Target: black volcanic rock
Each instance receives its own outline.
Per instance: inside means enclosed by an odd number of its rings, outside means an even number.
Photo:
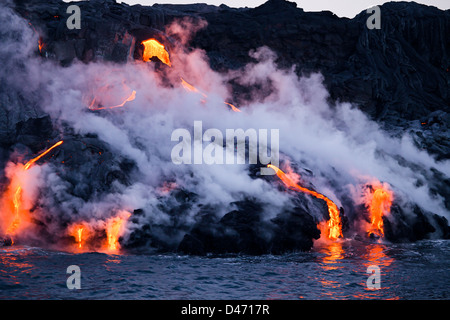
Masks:
[[[397,242],[412,242],[420,240],[427,239],[430,234],[435,233],[435,237],[446,239],[450,239],[450,228],[446,218],[438,215],[425,212],[416,205],[412,210],[412,212],[406,212],[399,205],[394,204],[391,209],[390,217],[383,217],[385,237],[388,241]]]
[[[37,152],[43,149],[43,143],[41,142],[51,139],[55,137],[54,132],[53,124],[51,119],[48,115],[43,117],[35,118],[28,118],[27,120],[18,122],[16,125],[16,130],[15,135],[17,143],[23,144],[35,152]]]
[[[311,215],[307,212],[303,206],[298,206],[284,211],[269,221],[262,220],[262,206],[250,199],[235,203],[237,209],[227,213],[218,221],[209,215],[205,216],[186,234],[178,247],[178,251],[189,254],[203,255],[208,253],[221,254],[231,253],[256,254],[280,254],[295,251],[308,251],[313,245],[313,239],[320,238],[320,232],[317,228],[317,223]]]
[[[275,234],[271,242],[271,247],[270,252],[274,254],[297,250],[306,251],[310,249],[313,245],[313,239],[319,239],[320,235],[320,232],[317,228],[317,224],[309,213],[299,207],[297,207],[292,210],[287,211],[273,219],[272,222],[277,226],[273,233]]]
[[[217,254],[232,253],[260,254],[267,253],[266,243],[260,235],[259,230],[263,228],[263,224],[261,220],[261,214],[262,210],[261,205],[250,200],[246,200],[235,204],[239,208],[224,215],[220,220],[215,223],[210,223],[208,216],[204,216],[183,239],[179,245],[178,250],[183,253],[203,255],[207,253],[213,253]]]

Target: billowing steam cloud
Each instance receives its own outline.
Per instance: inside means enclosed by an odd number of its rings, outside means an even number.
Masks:
[[[275,64],[276,55],[265,47],[249,53],[256,61],[242,69],[220,74],[211,70],[205,53],[200,50],[187,50],[188,40],[204,23],[181,22],[182,27],[175,23],[166,31],[177,43],[170,51],[171,68],[160,63],[129,60],[127,64],[115,64],[99,61],[86,64],[75,62],[66,68],[35,55],[38,36],[26,22],[8,9],[1,8],[2,42],[0,49],[3,87],[23,96],[28,105],[19,111],[12,111],[23,106],[16,101],[5,101],[6,93],[2,93],[2,105],[8,105],[6,113],[21,120],[46,114],[50,115],[55,130],[65,141],[54,160],[39,166],[33,172],[33,182],[24,186],[24,190],[33,190],[32,216],[41,224],[39,231],[30,231],[24,238],[51,242],[69,235],[68,226],[78,223],[84,223],[94,229],[104,229],[109,219],[127,212],[132,214],[122,235],[125,244],[136,231],[149,225],[160,226],[149,231],[158,240],[174,247],[198,220],[198,215],[208,206],[218,219],[236,208],[235,202],[252,199],[262,206],[264,220],[270,220],[291,206],[295,196],[278,187],[276,176],[260,178],[252,174],[250,165],[175,165],[170,158],[174,144],[170,135],[176,128],[185,128],[192,132],[194,121],[202,121],[204,130],[214,127],[225,133],[227,129],[279,129],[281,162],[291,163],[304,182],[342,207],[351,221],[358,221],[358,206],[363,203],[365,185],[374,181],[387,182],[394,193],[395,202],[408,215],[414,215],[414,206],[449,219],[449,213],[441,196],[430,191],[429,182],[437,171],[449,177],[450,161],[436,162],[432,156],[417,148],[407,134],[394,137],[383,130],[354,106],[343,102],[330,107],[320,73],[298,78],[293,69],[281,70]],[[249,88],[261,88],[252,92],[252,100],[240,105],[241,113],[231,112],[222,102],[232,101],[233,95],[228,84],[230,80]],[[118,105],[128,97],[134,90],[136,95],[120,108],[92,111],[88,107],[94,99],[103,106]],[[207,93],[207,97],[185,90],[179,78],[185,79],[200,91]],[[320,211],[310,210],[317,223],[325,218]],[[8,169],[19,158],[9,154],[5,165]],[[109,178],[97,181],[93,176]],[[29,155],[31,151],[19,150]]]

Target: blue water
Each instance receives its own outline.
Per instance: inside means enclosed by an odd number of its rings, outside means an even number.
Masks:
[[[325,245],[318,245],[309,252],[288,254],[280,256],[260,256],[196,257],[175,255],[143,255],[131,254],[111,255],[99,253],[83,253],[77,254],[24,246],[0,247],[0,299],[446,299],[450,298],[450,240],[419,241],[413,244],[371,244],[354,241],[346,241]],[[68,265],[79,265],[81,272],[81,289],[68,290],[66,283],[69,276],[66,272]],[[381,286],[379,290],[368,290],[366,283],[369,276],[366,272],[369,265],[379,265]]]

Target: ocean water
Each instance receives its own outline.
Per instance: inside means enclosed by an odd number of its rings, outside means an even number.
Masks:
[[[309,252],[295,253],[278,256],[248,256],[242,255],[197,257],[172,254],[162,255],[137,254],[71,253],[24,246],[0,247],[0,299],[191,299],[450,299],[450,240],[430,240],[406,244],[366,243],[350,240],[335,243],[317,245]],[[67,267],[71,265],[78,265],[81,271],[81,289],[68,290],[67,283]],[[367,289],[367,268],[373,265],[380,267],[380,290]]]

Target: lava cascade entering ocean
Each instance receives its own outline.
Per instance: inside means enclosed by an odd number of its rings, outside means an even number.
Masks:
[[[365,193],[364,201],[370,215],[370,225],[368,228],[367,233],[369,236],[372,235],[378,237],[384,237],[384,228],[383,217],[389,215],[393,199],[393,194],[386,183],[382,184],[378,181],[371,184],[371,188]]]
[[[12,213],[13,219],[6,231],[6,236],[10,238],[12,243],[14,243],[14,238],[19,231],[23,220],[27,220],[29,213],[25,212],[22,208],[22,191],[23,187],[21,184],[22,182],[17,177],[17,175],[14,175],[10,184],[10,189],[15,190],[13,194],[7,192],[4,194],[3,201],[8,203],[13,203],[13,208]],[[23,167],[19,165],[16,170],[25,171],[29,170],[37,161],[49,153],[55,148],[61,145],[64,142],[61,140],[56,143],[52,146],[39,155],[33,158],[26,163]],[[8,218],[3,217],[6,221]],[[7,214],[7,212],[3,214]]]
[[[269,164],[268,167],[273,169],[277,175],[287,187],[313,196],[317,198],[325,201],[327,205],[330,218],[326,224],[325,228],[321,226],[320,229],[325,229],[325,233],[328,239],[335,240],[343,237],[342,230],[342,224],[339,210],[335,203],[325,196],[319,193],[300,186],[288,177],[282,170],[275,166]]]

